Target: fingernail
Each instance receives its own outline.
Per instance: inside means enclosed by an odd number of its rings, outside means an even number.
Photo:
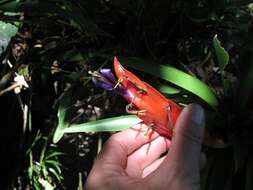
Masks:
[[[200,126],[203,126],[204,120],[204,111],[203,109],[200,105],[196,104],[191,104],[189,107],[191,115],[191,118],[193,122]]]

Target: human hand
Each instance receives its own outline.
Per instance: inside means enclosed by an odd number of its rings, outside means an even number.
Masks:
[[[187,190],[191,190],[200,189],[200,178],[199,174],[201,155],[201,147],[204,130],[204,112],[202,108],[195,104],[191,104],[184,109],[180,115],[176,123],[174,134],[172,141],[164,138],[155,133],[148,139],[142,132],[138,133],[135,129],[131,129],[112,135],[103,148],[96,161],[88,177],[86,184],[86,189],[91,190],[98,190],[102,189],[105,190],[118,189],[122,190],[127,189],[152,189]],[[143,130],[143,127],[139,125],[134,128],[136,129]],[[167,150],[168,152],[166,155],[161,157]]]

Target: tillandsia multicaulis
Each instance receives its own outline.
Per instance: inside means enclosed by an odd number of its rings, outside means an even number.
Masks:
[[[141,80],[136,76],[132,73],[124,68],[115,57],[114,60],[114,70],[118,79],[117,82],[114,76],[110,69],[102,69],[98,72],[89,72],[93,75],[92,80],[97,86],[101,87],[106,90],[114,91],[118,94],[122,95],[130,104],[126,106],[126,110],[128,113],[135,114],[148,126],[153,130],[163,136],[167,138],[171,138],[173,133],[173,129],[176,121],[182,109],[179,105],[164,96],[149,84]]]

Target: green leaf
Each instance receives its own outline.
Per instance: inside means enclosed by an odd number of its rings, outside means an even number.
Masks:
[[[45,158],[45,159],[49,159],[50,158],[60,156],[65,154],[62,152],[54,151],[48,154],[47,155]]]
[[[41,186],[38,180],[38,177],[35,178],[34,176],[33,181],[33,188],[35,188],[35,190],[41,190]]]
[[[70,133],[89,132],[103,132],[108,131],[106,132],[113,131],[119,131],[127,129],[141,122],[143,120],[139,119],[136,115],[125,115],[127,116],[122,116],[110,118],[94,121],[81,124],[73,124],[68,128],[64,129],[63,133]]]
[[[50,165],[56,169],[59,174],[61,173],[61,168],[60,167],[62,166],[60,162],[53,160],[46,160],[45,162],[47,165],[47,167],[50,167],[48,166],[49,164]]]
[[[214,108],[218,105],[218,101],[213,91],[204,83],[195,77],[192,76],[186,73],[171,66],[164,65],[155,63],[150,61],[146,61],[138,58],[126,58],[122,63],[128,66],[145,72],[161,78],[170,82],[198,96],[205,101],[212,107]]]
[[[58,181],[61,181],[62,177],[63,176],[61,176],[52,168],[50,168],[48,169],[50,173],[51,173],[55,176]]]
[[[5,51],[11,39],[11,37],[15,36],[18,30],[18,26],[17,28],[16,26],[9,23],[6,23],[2,21],[0,21],[0,55]]]
[[[157,89],[158,90],[163,93],[166,94],[176,94],[180,92],[181,91],[177,89],[167,85],[160,84],[156,84],[154,85]]]
[[[57,143],[63,136],[64,135],[63,130],[69,126],[69,124],[66,120],[66,113],[67,109],[70,104],[71,95],[71,91],[69,90],[68,89],[65,93],[64,92],[60,98],[59,97],[58,104],[59,102],[57,115],[58,119],[58,124],[53,137],[53,143]]]
[[[48,176],[48,172],[46,167],[44,165],[42,168],[42,172],[43,176],[47,178]]]
[[[31,180],[33,176],[33,167],[29,167],[28,170],[28,174],[29,180]]]
[[[12,2],[6,1],[6,3],[1,3],[0,10],[4,12],[19,12],[19,8],[21,3],[17,1],[10,1]]]
[[[223,71],[227,65],[229,60],[229,55],[225,49],[221,46],[221,42],[218,39],[216,34],[213,39],[213,43],[216,55],[219,65],[221,71]]]
[[[36,173],[36,175],[40,175],[41,169],[41,167],[39,163],[37,162],[35,162],[34,166],[33,164],[33,169],[34,173]],[[33,175],[35,176],[35,174]]]

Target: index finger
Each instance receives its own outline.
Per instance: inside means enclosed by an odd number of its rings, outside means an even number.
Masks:
[[[147,125],[142,124],[138,124],[132,128],[122,132],[117,133],[111,136],[106,143],[97,159],[97,162],[100,162],[104,164],[112,164],[122,166],[124,169],[125,165],[126,167],[127,157],[131,154],[137,149],[141,147],[141,146],[150,142],[159,136],[158,134],[154,132],[149,138],[146,134],[148,129]]]

